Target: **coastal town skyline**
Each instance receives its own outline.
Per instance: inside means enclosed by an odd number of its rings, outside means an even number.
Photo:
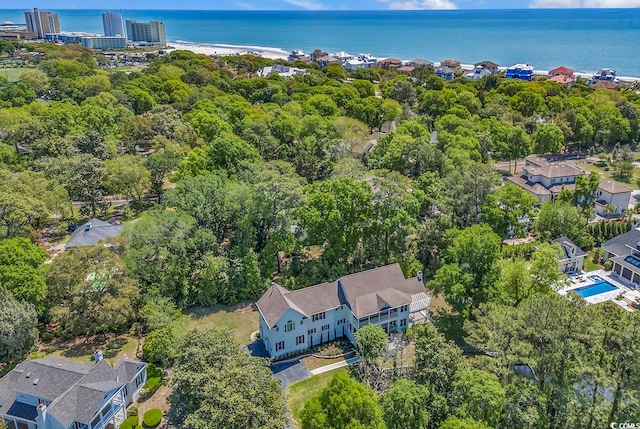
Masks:
[[[556,8],[631,8],[640,7],[640,0],[483,0],[479,1],[467,0],[352,0],[347,2],[343,0],[263,0],[258,2],[251,0],[219,0],[212,2],[205,0],[194,0],[186,7],[176,8],[176,3],[165,0],[152,1],[148,0],[136,1],[135,5],[125,0],[115,0],[108,3],[100,1],[79,2],[75,0],[52,0],[38,6],[42,8],[57,9],[130,9],[182,10],[355,10],[430,10],[499,9]],[[24,1],[18,0],[4,0],[3,9],[19,9],[24,7]]]

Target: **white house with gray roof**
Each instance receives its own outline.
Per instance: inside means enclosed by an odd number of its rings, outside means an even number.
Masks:
[[[324,283],[290,292],[281,286],[273,283],[269,289],[256,303],[259,312],[260,336],[270,356],[277,359],[302,352],[314,346],[344,337],[354,342],[353,334],[361,327],[371,324],[378,324],[388,333],[401,331],[413,323],[420,323],[427,320],[430,300],[420,276],[409,279],[405,279],[399,264],[395,264],[345,276],[332,283]]]
[[[561,237],[553,241],[559,244],[563,252],[563,254],[559,260],[559,271],[562,273],[573,273],[582,271],[584,259],[588,254],[567,237]]]
[[[126,406],[136,400],[146,380],[146,363],[124,359],[114,367],[101,358],[100,352],[96,364],[83,364],[55,358],[28,359],[18,365],[0,380],[0,419],[4,419],[10,429],[117,429],[126,417]]]
[[[609,214],[613,215],[620,215],[624,210],[628,209],[630,203],[632,190],[625,186],[611,179],[602,179],[600,182],[596,197],[595,209],[597,214],[604,216],[608,215],[606,208],[609,205],[615,208],[615,212]]]
[[[612,276],[633,289],[638,289],[640,286],[640,228],[634,227],[628,232],[613,238],[602,244],[605,251],[604,260],[608,260],[612,262]]]

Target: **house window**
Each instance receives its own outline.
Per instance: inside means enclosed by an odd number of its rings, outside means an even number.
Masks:
[[[279,351],[284,349],[284,341],[280,341],[275,344],[276,351]]]
[[[400,322],[400,326],[402,327],[407,326],[407,319],[401,319]]]
[[[322,313],[315,314],[312,316],[312,320],[315,322],[316,321],[325,319],[326,315],[325,312],[320,312]]]
[[[329,330],[329,326],[331,325],[326,324],[328,325],[323,325],[322,328],[323,332],[325,330]]]
[[[304,335],[301,335],[296,337],[296,345],[304,344],[305,343],[305,339]]]
[[[341,319],[337,321],[337,324],[340,325],[346,323],[346,320],[345,319]]]
[[[316,328],[315,328],[308,330],[308,335],[311,335],[316,333]]]
[[[136,377],[135,382],[136,388],[137,388],[144,384],[144,373],[142,372]]]
[[[288,332],[293,330],[294,328],[295,330],[295,323],[292,321],[288,321],[285,326],[285,332]]]

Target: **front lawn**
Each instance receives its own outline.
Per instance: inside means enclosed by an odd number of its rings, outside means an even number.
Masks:
[[[335,370],[323,373],[290,385],[285,392],[285,396],[288,406],[293,418],[293,423],[295,428],[300,428],[299,419],[305,402],[319,391],[328,385],[335,374],[348,373],[348,368],[344,367]]]
[[[593,262],[592,257],[593,259],[593,251],[590,251],[584,260],[583,268],[585,272],[589,272],[601,269],[603,268],[599,265]]]

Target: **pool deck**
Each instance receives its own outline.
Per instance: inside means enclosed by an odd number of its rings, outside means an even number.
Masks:
[[[602,269],[587,273],[579,273],[568,276],[568,283],[557,292],[561,295],[566,296],[568,292],[579,288],[593,285],[597,283],[597,282],[591,279],[592,276],[596,276],[618,288],[618,290],[603,293],[583,298],[588,304],[596,304],[608,301],[611,301],[631,312],[625,301],[617,299],[623,294],[633,290],[626,286],[616,279],[612,277]]]

